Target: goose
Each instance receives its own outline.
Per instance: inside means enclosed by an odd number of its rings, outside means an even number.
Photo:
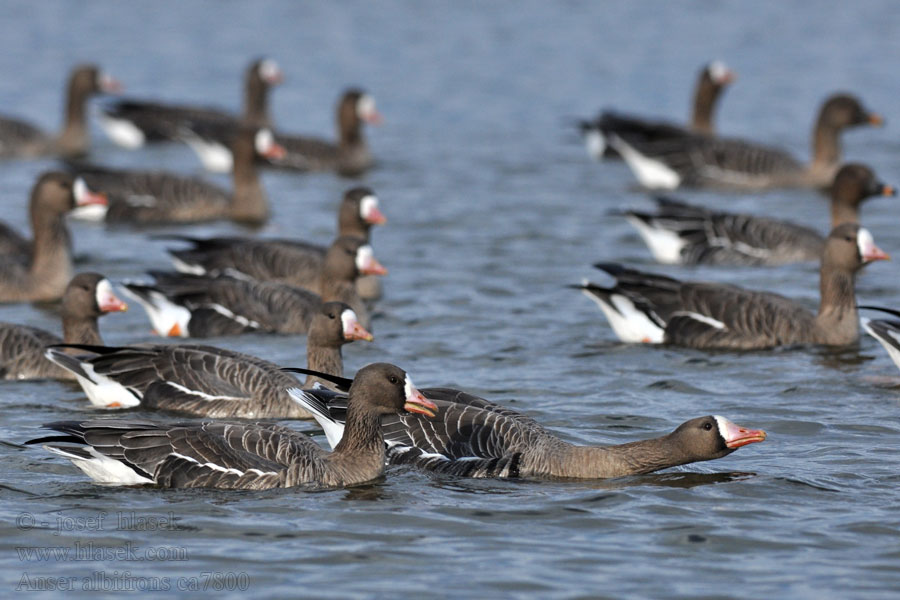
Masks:
[[[49,171],[40,175],[32,188],[29,203],[30,220],[34,239],[29,241],[4,224],[0,224],[0,245],[4,251],[0,258],[0,302],[51,301],[60,299],[73,275],[71,248],[71,238],[65,222],[65,216],[75,207],[106,203],[105,195],[93,193],[82,180],[63,172]]]
[[[714,135],[715,131],[713,120],[715,110],[722,92],[735,80],[736,75],[724,62],[716,60],[709,63],[700,70],[695,89],[692,120],[688,127],[681,126],[666,122],[656,121],[610,111],[603,111],[595,120],[583,120],[579,122],[589,155],[598,160],[602,158],[620,158],[619,153],[607,142],[606,135],[613,133],[623,136],[627,134],[637,136],[646,141],[663,139],[685,135],[691,131],[706,135]]]
[[[462,391],[446,388],[428,388],[420,392],[436,406],[433,417],[427,421],[410,414],[385,415],[381,421],[389,464],[410,464],[426,470],[466,477],[489,478],[570,478],[591,479],[620,477],[650,473],[662,469],[694,462],[721,458],[748,444],[765,441],[765,431],[742,427],[721,416],[704,416],[687,421],[665,436],[613,446],[579,446],[568,443],[548,431],[528,416]],[[297,402],[306,406],[326,433],[329,445],[336,447],[343,437],[348,397],[344,391],[351,381],[335,377],[327,377],[339,387],[339,391],[290,389]]]
[[[99,121],[109,139],[120,146],[131,149],[140,147],[149,142],[179,140],[186,124],[211,123],[235,129],[243,125],[255,128],[272,128],[268,105],[268,95],[271,87],[283,82],[283,74],[277,62],[270,58],[258,58],[251,62],[245,71],[244,82],[244,111],[241,117],[217,108],[201,106],[170,104],[132,99],[124,99],[106,106]]]
[[[222,219],[229,219],[249,225],[258,225],[265,222],[269,215],[268,202],[255,165],[256,157],[279,156],[284,151],[274,140],[270,130],[246,128],[234,139],[232,147],[236,158],[232,175],[234,190],[230,192],[201,179],[158,171],[120,170],[94,166],[75,166],[76,172],[92,186],[107,193],[110,201],[106,210],[87,210],[75,212],[75,217],[90,220],[104,220],[109,223],[124,223],[136,225],[171,223],[189,223]]]
[[[763,189],[783,187],[827,187],[832,181],[841,161],[840,134],[845,128],[863,125],[880,125],[884,122],[879,115],[869,112],[856,97],[846,94],[836,94],[829,97],[821,107],[812,136],[813,155],[810,163],[805,165],[783,150],[735,138],[712,137],[700,134],[693,134],[647,142],[625,133],[617,134],[610,132],[609,142],[622,156],[641,185],[648,188],[673,189],[680,187],[706,187],[740,189]]]
[[[0,116],[0,158],[32,158],[53,155],[65,157],[77,157],[86,154],[89,148],[89,134],[86,116],[86,102],[90,96],[100,93],[118,93],[122,90],[119,82],[101,71],[96,65],[77,65],[70,74],[66,90],[65,117],[62,131],[55,137],[44,132],[30,123],[11,117]]]
[[[170,423],[118,420],[62,421],[43,425],[58,434],[30,440],[28,444],[42,444],[46,450],[69,459],[95,482],[115,485],[153,485],[161,487],[201,487],[231,489],[265,489],[300,486],[332,488],[362,484],[380,477],[385,469],[385,445],[380,424],[382,416],[410,412],[433,415],[436,407],[417,390],[407,373],[398,367],[385,363],[376,363],[360,369],[350,390],[344,439],[331,453],[327,452],[306,435],[275,424],[221,422],[217,421]]]
[[[175,267],[179,272],[197,275],[216,276],[227,274],[238,274],[258,280],[284,283],[320,292],[319,280],[328,248],[303,241],[286,239],[263,239],[243,237],[227,237],[199,238],[187,236],[163,236],[168,239],[175,239],[193,244],[189,249],[169,249]],[[369,187],[355,187],[345,192],[338,216],[338,236],[355,236],[368,241],[371,226],[386,223],[386,218],[379,209],[378,198]],[[361,277],[357,283],[359,295],[364,299],[376,299],[380,294],[379,284],[365,283]],[[373,276],[363,276],[367,279],[379,280]]]
[[[110,283],[104,276],[96,273],[80,273],[69,282],[62,300],[62,321],[63,339],[42,329],[14,323],[0,323],[0,375],[5,380],[54,379],[75,379],[73,374],[46,359],[44,355],[45,346],[62,343],[85,344],[102,344],[98,327],[98,318],[107,313],[127,310],[127,305],[116,296]]]
[[[817,314],[782,296],[773,293],[752,291],[724,284],[679,281],[668,277],[625,268],[620,265],[601,263],[593,265],[616,278],[616,285],[610,289],[586,281],[578,287],[600,306],[617,336],[624,342],[664,343],[701,349],[761,349],[800,344],[845,345],[858,341],[859,323],[854,290],[856,273],[864,265],[877,260],[886,260],[890,257],[876,246],[871,234],[857,224],[846,223],[832,230],[825,245],[820,270],[820,306]]]
[[[760,265],[770,266],[797,262],[819,260],[825,245],[825,237],[813,229],[785,221],[750,215],[716,211],[666,198],[657,198],[657,211],[653,213],[634,210],[625,211],[627,221],[636,228],[658,262],[669,264]],[[831,216],[832,228],[844,223],[854,223],[859,221],[858,207],[867,199],[874,196],[895,196],[896,189],[877,180],[873,171],[863,164],[845,164],[838,172],[831,187]]]
[[[359,89],[350,89],[343,94],[337,105],[337,142],[313,137],[293,135],[275,130],[275,141],[285,149],[284,155],[267,159],[267,166],[283,169],[299,171],[334,171],[343,176],[358,176],[375,164],[363,135],[363,124],[379,125],[383,120],[376,108],[374,97]],[[218,126],[199,126],[189,124],[181,136],[195,152],[207,170],[215,172],[228,172],[231,164],[230,152],[223,140],[229,129]]]
[[[285,389],[297,386],[297,380],[272,363],[254,356],[206,345],[145,345],[114,347],[79,344],[64,344],[48,347],[45,357],[77,378],[92,405],[101,408],[129,408],[135,406],[209,418],[275,418],[308,419],[311,415],[287,395]],[[332,302],[323,304],[313,317],[307,341],[307,364],[318,372],[339,376],[343,374],[342,345],[355,340],[372,341],[373,336],[359,324],[356,314],[345,303]],[[310,387],[325,380],[317,376],[308,376],[303,386]]]

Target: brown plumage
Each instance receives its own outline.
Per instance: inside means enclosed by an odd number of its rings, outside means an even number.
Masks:
[[[461,391],[447,388],[422,389],[422,394],[437,405],[435,417],[425,420],[413,415],[387,415],[381,420],[390,463],[412,465],[427,470],[467,477],[520,477],[607,478],[643,474],[678,465],[724,457],[743,445],[765,440],[765,432],[740,427],[721,416],[709,416],[688,420],[667,436],[614,446],[576,446],[560,439],[523,414]],[[343,434],[342,428],[346,417],[347,397],[345,393],[326,390],[292,392],[304,403],[323,428],[332,447],[337,445]],[[348,381],[333,380],[345,389]]]
[[[55,137],[47,134],[31,124],[21,120],[7,117],[0,117],[0,158],[31,158],[49,155],[57,155],[65,157],[78,157],[87,153],[89,146],[89,135],[86,114],[86,102],[91,95],[102,93],[117,93],[120,88],[119,83],[103,73],[94,65],[79,65],[72,70],[66,88],[64,124],[61,132]]]
[[[628,220],[638,231],[659,262],[677,264],[755,265],[776,265],[821,259],[826,237],[811,228],[789,222],[757,216],[716,211],[666,198],[657,198],[658,210],[653,213],[631,210],[625,213]],[[830,189],[832,229],[842,223],[858,223],[860,204],[872,196],[896,196],[896,189],[879,181],[871,169],[861,164],[846,164],[838,172]]]
[[[41,175],[33,186],[29,202],[29,209],[33,238],[30,242],[15,234],[3,237],[8,241],[5,253],[0,258],[0,302],[45,301],[57,300],[62,296],[73,273],[70,235],[65,222],[66,214],[77,206],[105,204],[105,197],[91,192],[83,182],[66,173],[51,171]],[[6,232],[13,231],[7,227],[3,227]]]
[[[45,449],[70,459],[96,481],[121,485],[152,484],[162,487],[205,487],[235,489],[264,489],[295,486],[336,487],[365,483],[382,475],[385,463],[385,446],[380,423],[382,416],[413,411],[433,416],[435,405],[420,394],[402,369],[385,363],[376,363],[360,369],[350,389],[345,436],[333,452],[328,453],[305,435],[276,425],[217,422],[162,423],[102,420],[79,422],[72,421],[51,423],[43,426],[61,434],[29,441],[44,444]]]
[[[223,219],[254,225],[263,224],[269,217],[268,201],[260,180],[255,162],[260,157],[281,155],[282,149],[273,141],[270,130],[245,128],[233,139],[232,146],[234,161],[232,176],[234,189],[230,192],[202,179],[160,171],[119,170],[93,166],[82,166],[75,169],[91,186],[109,195],[109,206],[103,217],[109,223],[150,224],[196,222]]]
[[[59,343],[84,344],[102,344],[98,327],[98,318],[107,313],[127,310],[127,305],[116,297],[108,280],[102,275],[95,273],[82,273],[75,276],[69,283],[63,296],[61,313],[62,319],[63,338],[41,329],[10,323],[0,323],[0,375],[7,380],[18,380],[47,378],[62,379],[75,379],[74,375],[45,358],[44,353],[46,346]]]
[[[856,342],[859,334],[859,321],[854,294],[855,276],[859,269],[868,262],[889,258],[875,244],[870,233],[856,224],[848,223],[833,229],[826,243],[820,271],[820,304],[818,313],[813,313],[795,302],[777,294],[745,290],[735,286],[712,283],[683,282],[667,277],[629,269],[613,264],[594,265],[616,278],[616,285],[609,289],[587,282],[578,287],[599,304],[619,338],[627,342],[665,343],[696,348],[753,349],[802,344],[846,345]]]

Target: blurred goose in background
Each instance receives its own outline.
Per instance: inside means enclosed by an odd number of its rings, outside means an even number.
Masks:
[[[0,117],[0,158],[31,158],[50,155],[56,155],[64,157],[77,157],[88,153],[90,142],[86,113],[86,102],[90,96],[102,93],[117,93],[121,91],[121,86],[115,79],[100,71],[96,65],[79,65],[71,71],[66,90],[65,114],[63,128],[60,134],[54,137],[25,121],[8,117]]]
[[[19,380],[48,378],[59,379],[76,379],[73,374],[51,362],[44,355],[45,347],[52,344],[68,343],[75,344],[102,344],[98,326],[98,318],[107,313],[127,310],[127,305],[115,295],[111,283],[103,276],[96,273],[82,273],[75,276],[69,283],[63,296],[61,310],[63,338],[38,328],[12,323],[0,323],[0,377],[9,380]]]
[[[845,94],[835,94],[828,98],[821,107],[812,135],[812,161],[805,165],[783,150],[735,138],[724,138],[693,134],[656,141],[648,141],[624,132],[608,134],[609,142],[623,157],[641,185],[650,188],[673,189],[680,187],[705,187],[743,189],[761,189],[781,187],[811,187],[824,188],[831,184],[841,160],[840,135],[845,128],[867,125],[882,125],[882,118],[864,108],[858,98]]]
[[[616,278],[615,286],[609,288],[587,282],[577,287],[598,304],[618,337],[624,342],[664,343],[702,349],[759,349],[802,344],[844,345],[857,342],[859,333],[859,320],[854,291],[856,271],[869,262],[889,259],[888,255],[878,248],[869,232],[857,224],[848,223],[833,229],[826,242],[820,270],[820,307],[817,315],[794,301],[773,293],[752,291],[726,284],[679,281],[665,276],[628,269],[619,265],[602,263],[595,266]]]
[[[421,389],[421,394],[436,405],[433,417],[423,420],[412,414],[385,415],[381,422],[389,464],[410,464],[426,470],[466,477],[498,477],[610,478],[644,474],[678,465],[721,458],[748,444],[765,441],[765,431],[741,427],[720,416],[700,417],[683,423],[671,433],[662,437],[612,446],[575,446],[555,436],[529,417],[510,409],[458,390],[443,388]],[[317,389],[307,390],[292,389],[291,394],[311,412],[325,432],[330,446],[337,447],[344,436],[347,417],[348,398],[346,392]],[[328,377],[341,389],[346,390],[351,381]]]
[[[351,176],[359,175],[375,164],[363,134],[363,124],[380,124],[382,119],[376,108],[374,98],[361,90],[351,89],[344,93],[337,106],[337,141],[330,141],[315,137],[289,135],[280,131],[275,132],[276,142],[285,149],[284,156],[268,159],[268,166],[300,171],[335,171],[342,175]],[[191,125],[181,137],[188,143],[198,156],[206,169],[215,172],[226,172],[231,169],[230,153],[224,140],[227,130],[217,126],[196,127]]]
[[[0,302],[51,301],[60,299],[73,275],[72,245],[71,238],[65,220],[66,215],[77,206],[102,205],[106,203],[106,197],[91,191],[83,180],[63,172],[50,171],[42,174],[32,188],[29,203],[29,210],[33,240],[25,239],[6,224],[0,223]]]
[[[323,302],[338,301],[347,303],[355,312],[364,328],[370,329],[369,313],[356,291],[356,279],[361,274],[383,275],[387,271],[375,258],[370,247],[360,238],[340,237],[329,248],[320,276],[319,293],[282,283],[227,276],[209,277],[178,273],[150,272],[156,281],[152,284],[125,283],[125,291],[145,308],[155,330],[161,335],[188,337],[203,337],[233,335],[254,331],[287,334],[299,334],[307,332],[312,316]]]
[[[242,125],[254,128],[272,128],[272,122],[269,114],[268,99],[270,88],[281,83],[283,79],[282,71],[276,62],[269,58],[260,58],[251,62],[245,71],[243,115],[239,116],[219,108],[165,103],[132,99],[125,99],[111,104],[104,109],[100,123],[108,137],[115,143],[125,148],[138,148],[149,142],[179,140],[186,124],[215,124],[235,130]]]
[[[296,387],[299,382],[272,363],[250,355],[205,345],[143,345],[120,347],[62,344],[48,348],[45,356],[78,380],[92,405],[103,408],[126,408],[139,405],[145,408],[213,418],[288,418],[307,419],[312,417],[286,393],[287,388]],[[342,345],[355,340],[372,341],[373,336],[360,325],[354,312],[345,303],[331,302],[322,305],[312,318],[307,341],[307,363],[311,369],[330,375],[343,376]],[[325,380],[310,375],[303,386],[310,387]]]
[[[657,211],[653,213],[631,210],[625,212],[628,221],[636,228],[657,261],[666,264],[767,265],[778,265],[795,262],[820,260],[825,244],[825,237],[813,229],[789,222],[757,216],[716,211],[666,198],[657,198]],[[830,189],[832,229],[842,223],[859,223],[859,207],[867,199],[874,196],[896,196],[896,188],[878,181],[873,171],[863,164],[846,164],[838,172]]]
[[[162,487],[201,487],[235,489],[265,489],[303,485],[321,487],[349,486],[368,482],[382,475],[385,467],[385,446],[380,422],[384,415],[412,412],[433,415],[436,406],[420,394],[406,373],[398,367],[384,363],[376,363],[359,370],[350,391],[344,440],[329,454],[306,435],[277,425],[217,422],[158,423],[125,420],[63,421],[43,425],[59,434],[29,441],[70,460],[96,482],[117,485],[154,485]]]
[[[320,279],[328,247],[297,240],[236,237],[199,238],[186,236],[168,235],[163,239],[175,239],[191,243],[191,248],[179,250],[169,249],[176,269],[180,272],[204,276],[239,275],[262,281],[279,282],[304,288],[320,293]],[[371,227],[387,222],[379,207],[378,198],[369,187],[355,187],[345,192],[338,214],[338,236],[353,236],[369,241]],[[380,298],[380,280],[375,276],[361,276],[357,282],[359,296],[367,300]]]
[[[701,68],[695,88],[692,119],[687,127],[663,121],[657,121],[612,111],[603,111],[596,119],[579,123],[589,154],[596,159],[620,157],[619,153],[609,144],[606,136],[612,133],[622,136],[636,136],[646,141],[682,136],[690,132],[707,135],[715,135],[714,115],[720,97],[725,88],[735,80],[736,76],[722,61],[714,61]]]
[[[283,155],[283,150],[274,140],[270,130],[245,128],[233,139],[232,147],[235,159],[232,177],[234,188],[232,192],[199,178],[158,171],[121,170],[89,165],[73,165],[73,170],[91,186],[107,194],[110,202],[105,209],[76,211],[75,218],[139,225],[154,224],[188,223],[221,219],[228,219],[251,225],[263,224],[269,217],[269,209],[266,194],[261,183],[256,165],[256,157],[273,157]]]

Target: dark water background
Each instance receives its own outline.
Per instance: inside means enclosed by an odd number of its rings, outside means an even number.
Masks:
[[[420,386],[454,385],[520,409],[573,442],[607,444],[661,435],[691,417],[714,413],[769,432],[770,439],[722,459],[643,477],[591,482],[458,481],[394,467],[375,485],[321,493],[116,489],[94,486],[68,462],[20,445],[49,420],[95,416],[77,388],[53,382],[5,383],[0,389],[0,584],[7,598],[26,575],[73,578],[75,589],[92,588],[91,597],[168,580],[174,597],[180,585],[235,586],[217,575],[246,573],[252,598],[444,597],[887,598],[900,590],[900,374],[873,338],[839,351],[815,349],[733,354],[619,345],[595,305],[565,285],[600,275],[589,266],[599,259],[652,267],[649,254],[630,227],[608,210],[647,202],[624,165],[591,163],[566,118],[593,113],[603,105],[684,121],[696,70],[709,59],[722,58],[739,73],[718,114],[720,131],[775,143],[806,157],[814,112],[831,91],[851,90],[888,120],[884,130],[855,130],[845,136],[845,156],[871,164],[887,183],[900,184],[899,85],[900,4],[885,2],[519,2],[515,3],[293,2],[3,2],[0,9],[0,108],[54,129],[60,121],[61,81],[75,61],[97,61],[134,94],[238,107],[240,74],[251,57],[266,54],[280,62],[287,80],[273,95],[273,113],[282,130],[332,135],[333,103],[345,85],[362,85],[374,95],[387,122],[368,136],[381,166],[361,180],[377,191],[390,224],[374,232],[375,253],[390,270],[374,324],[376,341],[345,348],[347,372],[378,359],[400,364]],[[275,217],[262,233],[329,241],[339,196],[351,182],[330,175],[265,174]],[[119,281],[168,264],[162,243],[147,240],[144,233],[75,222],[72,229],[83,266]],[[681,194],[693,201],[793,219],[826,229],[827,201],[807,190],[748,195]],[[776,269],[659,269],[677,276],[731,281],[817,303],[818,277],[814,264]],[[132,152],[116,149],[95,129],[93,159],[114,164],[200,172],[190,150],[175,146]],[[0,163],[0,202],[5,220],[25,228],[27,195],[35,176],[54,162]],[[291,366],[305,362],[304,338],[252,336],[214,342]],[[900,255],[899,201],[877,198],[864,207],[863,220],[883,249]],[[897,263],[871,265],[857,286],[860,301],[900,307]],[[137,306],[101,322],[107,344],[151,341],[147,319]],[[32,305],[0,306],[0,319],[59,329],[56,312]],[[71,547],[88,545],[87,560],[23,557],[21,547]],[[228,223],[191,228],[199,234],[242,232]],[[145,519],[134,531],[119,525],[118,517]]]

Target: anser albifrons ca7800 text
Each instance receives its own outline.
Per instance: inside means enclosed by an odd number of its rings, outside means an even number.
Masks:
[[[310,418],[310,414],[287,395],[286,388],[297,386],[297,380],[280,369],[278,365],[253,356],[216,347],[196,345],[144,345],[120,347],[77,345],[59,345],[48,348],[46,357],[76,376],[92,405],[104,408],[126,408],[136,406],[210,418]],[[323,305],[313,317],[307,341],[307,363],[316,371],[339,376],[343,373],[342,345],[354,340],[372,340],[372,335],[359,325],[356,315],[345,303],[330,302]],[[310,386],[323,380],[309,376],[303,386]]]
[[[610,134],[609,140],[626,161],[641,185],[650,188],[673,189],[679,187],[709,187],[743,189],[761,189],[783,187],[826,187],[830,185],[841,161],[840,135],[845,128],[863,125],[881,125],[881,117],[866,110],[857,98],[846,94],[835,94],[827,99],[820,110],[812,135],[812,161],[808,164],[802,163],[783,150],[739,139],[706,136],[693,134],[656,141],[645,142],[636,136]]]
[[[765,265],[778,265],[795,262],[819,260],[825,245],[825,236],[810,228],[789,222],[757,216],[716,211],[666,198],[657,198],[657,211],[653,213],[631,210],[625,213],[628,220],[638,231],[657,261],[666,264]],[[874,196],[896,196],[896,189],[877,180],[872,170],[862,164],[847,164],[839,170],[830,189],[832,228],[844,223],[859,223],[859,208],[863,201]]]
[[[181,139],[184,127],[191,125],[210,124],[236,129],[242,125],[257,128],[271,128],[272,124],[268,108],[268,94],[271,87],[282,82],[283,76],[278,64],[270,58],[259,58],[250,63],[245,72],[244,81],[244,111],[241,117],[217,108],[126,99],[111,104],[105,108],[100,122],[108,137],[118,145],[128,148],[142,147],[145,143]]]
[[[856,224],[845,224],[833,229],[826,242],[820,273],[820,306],[817,314],[782,296],[772,293],[752,291],[730,285],[696,282],[682,282],[669,277],[628,269],[616,264],[600,264],[594,265],[616,278],[615,287],[606,287],[586,282],[579,287],[600,306],[617,336],[625,342],[665,343],[695,348],[758,349],[803,344],[844,345],[856,342],[859,334],[859,321],[854,291],[856,271],[871,261],[887,259],[887,255],[876,246],[870,233]]]
[[[635,136],[646,141],[656,141],[670,137],[684,135],[690,132],[708,135],[714,134],[714,114],[719,98],[725,87],[734,81],[735,74],[721,61],[714,61],[701,68],[695,89],[692,120],[688,128],[667,122],[657,121],[611,111],[603,111],[595,120],[579,122],[589,154],[597,159],[619,157],[619,153],[608,143],[606,136],[612,134]]]
[[[12,323],[0,323],[0,373],[5,380],[18,380],[47,378],[62,379],[76,379],[73,374],[48,360],[44,355],[45,347],[52,344],[68,343],[75,344],[102,344],[98,327],[98,318],[107,313],[127,310],[127,305],[116,296],[110,283],[105,277],[96,273],[82,273],[75,276],[68,285],[62,299],[62,322],[63,338],[38,328]]]
[[[254,225],[264,223],[269,215],[268,201],[260,180],[255,162],[257,157],[280,156],[284,150],[275,143],[270,130],[245,128],[233,140],[234,161],[233,178],[234,190],[230,192],[201,179],[164,172],[150,171],[119,170],[87,166],[74,169],[88,184],[109,195],[109,205],[106,211],[79,211],[73,216],[94,220],[105,219],[109,223],[148,224],[196,222],[223,219]]]
[[[171,272],[150,272],[156,281],[152,284],[129,283],[124,286],[127,293],[144,307],[156,331],[161,335],[192,337],[231,335],[254,331],[287,334],[306,333],[311,318],[322,302],[335,301],[345,302],[355,311],[364,327],[369,329],[369,313],[356,290],[356,280],[360,274],[380,275],[387,272],[374,257],[370,247],[357,237],[340,237],[330,247],[321,273],[320,294],[287,284],[227,276],[207,277]]]
[[[82,206],[107,203],[105,196],[93,193],[81,179],[62,172],[50,171],[41,175],[33,186],[29,202],[29,209],[33,238],[30,242],[17,234],[7,226],[0,227],[4,252],[0,258],[0,302],[51,301],[61,298],[73,274],[73,263],[71,253],[71,239],[65,220],[66,215],[77,206]]]
[[[612,446],[576,446],[556,437],[532,419],[515,411],[461,391],[446,388],[422,389],[422,394],[437,406],[432,422],[406,414],[384,415],[382,425],[389,463],[409,464],[422,469],[466,477],[519,477],[608,478],[643,474],[678,465],[721,458],[746,445],[765,440],[766,432],[741,427],[720,416],[708,416],[693,419],[682,424],[671,433],[662,437]],[[298,401],[306,406],[323,428],[332,447],[342,440],[348,398],[344,393],[315,389],[290,391]]]
[[[260,281],[280,282],[319,292],[321,271],[323,267],[328,247],[291,239],[265,239],[241,237],[196,238],[185,236],[164,236],[192,243],[193,248],[178,250],[170,249],[175,268],[180,272],[198,275],[214,276],[238,273]],[[338,215],[338,236],[356,236],[368,241],[370,228],[374,225],[386,223],[386,219],[379,209],[378,199],[369,187],[355,187],[345,193]]]
[[[217,422],[158,423],[125,420],[63,421],[44,425],[59,434],[28,441],[69,459],[96,482],[120,485],[154,485],[162,487],[202,487],[236,489],[265,489],[296,486],[337,487],[365,483],[381,476],[385,466],[385,445],[381,425],[382,416],[407,412],[434,415],[435,405],[421,395],[403,369],[384,363],[376,363],[359,370],[350,391],[345,432],[341,442],[330,454],[304,434],[276,425]]]
[[[90,139],[87,121],[87,101],[90,96],[101,93],[118,93],[121,88],[118,82],[102,72],[94,65],[82,65],[74,68],[71,73],[67,85],[64,124],[61,133],[54,137],[47,134],[31,124],[21,120],[7,117],[0,117],[0,158],[30,158],[51,155],[67,157],[78,157],[87,153]]]

